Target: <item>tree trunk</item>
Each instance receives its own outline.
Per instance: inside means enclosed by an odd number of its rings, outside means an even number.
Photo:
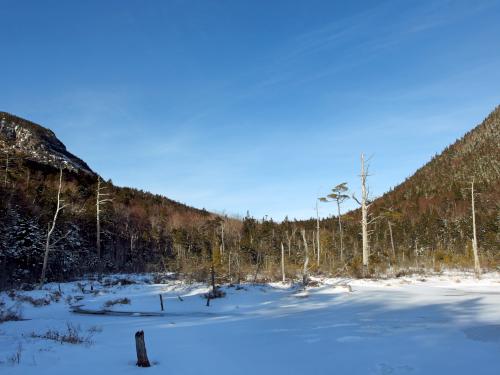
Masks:
[[[212,261],[211,272],[211,278],[212,288],[214,299],[216,295],[215,275],[215,272],[213,263]]]
[[[97,197],[96,202],[96,248],[97,258],[100,263],[101,255],[101,251],[100,230],[100,178],[98,177]]]
[[[318,200],[316,200],[316,210],[317,218],[316,225],[316,229],[317,249],[317,265],[319,271],[320,261],[320,226],[319,215]]]
[[[286,280],[285,277],[285,269],[284,252],[284,246],[282,242],[281,243],[281,267],[282,277],[282,281],[284,284]]]
[[[481,274],[481,269],[479,261],[478,253],[477,238],[476,231],[475,210],[474,184],[474,179],[471,184],[471,190],[472,212],[473,233],[472,248],[473,246],[474,264],[476,277],[479,278]]]
[[[340,260],[343,265],[343,232],[341,220],[340,204],[339,199],[337,199],[338,217],[339,228],[340,236]]]
[[[361,154],[361,180],[362,198],[361,202],[362,214],[362,218],[361,222],[362,226],[362,242],[363,264],[363,268],[366,270],[369,264],[369,254],[368,231],[368,225],[367,216],[368,206],[367,204],[368,194],[366,186],[366,180],[367,174],[364,163],[364,154]]]
[[[391,245],[392,251],[392,255],[394,259],[396,258],[394,242],[393,237],[392,225],[391,221],[388,221],[389,232],[390,234]]]
[[[50,249],[50,244],[51,236],[54,230],[56,225],[56,221],[59,213],[65,206],[60,204],[62,203],[60,197],[62,185],[62,168],[60,168],[59,184],[57,196],[57,204],[55,213],[52,221],[52,225],[48,227],[47,237],[46,238],[44,258],[43,263],[41,277],[39,287],[41,289],[45,281],[46,271],[48,262],[48,258]]]
[[[142,330],[135,333],[136,350],[137,356],[137,361],[136,365],[139,367],[149,367],[151,366],[149,361],[147,355],[144,336],[144,332]]]
[[[301,232],[303,240],[304,246],[305,258],[304,256],[303,275],[303,284],[304,286],[308,284],[308,265],[309,261],[308,246],[306,236],[305,229],[302,229]]]

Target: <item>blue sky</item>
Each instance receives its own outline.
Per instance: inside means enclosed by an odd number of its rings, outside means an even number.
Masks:
[[[315,197],[326,194],[330,187],[346,180],[354,192],[359,191],[359,156],[362,151],[371,157],[370,189],[375,197],[401,182],[433,156],[477,124],[500,102],[500,1],[241,1],[237,0],[169,1],[44,1],[0,0],[1,32],[0,70],[2,74],[0,108],[53,129],[66,146],[105,178],[111,178],[115,184],[145,189],[200,208],[233,214],[261,216],[307,218],[314,215]],[[334,206],[321,205],[321,216],[331,215]],[[345,209],[355,207],[349,201]]]

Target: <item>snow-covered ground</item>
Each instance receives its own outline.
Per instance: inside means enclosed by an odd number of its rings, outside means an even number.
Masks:
[[[0,323],[0,374],[72,374],[216,374],[220,375],[251,374],[455,374],[500,374],[500,274],[490,274],[477,281],[469,276],[449,274],[424,279],[417,277],[375,281],[365,280],[325,279],[319,286],[305,290],[287,285],[245,285],[241,288],[225,287],[226,297],[211,301],[209,308],[201,295],[209,289],[200,284],[187,285],[176,281],[160,284],[141,283],[130,285],[105,287],[94,282],[94,291],[90,294],[90,281],[83,281],[85,293],[74,283],[61,284],[61,300],[36,308],[28,302],[15,301],[4,292],[0,297],[8,308],[16,304],[22,307],[23,320]],[[160,312],[159,293],[164,295],[165,314],[160,316],[127,315],[119,316],[77,314],[70,311],[70,304],[81,304],[83,308],[100,310],[107,301],[123,298],[130,298],[131,304],[117,304],[108,308],[117,311],[144,312]],[[65,333],[68,323],[90,342],[79,344],[63,343],[33,336],[44,336],[48,331]],[[149,360],[154,364],[148,369],[136,367],[134,333],[144,329]],[[58,284],[48,284],[43,291],[21,292],[17,294],[38,298],[57,299]],[[147,276],[135,276],[135,280],[148,280]]]

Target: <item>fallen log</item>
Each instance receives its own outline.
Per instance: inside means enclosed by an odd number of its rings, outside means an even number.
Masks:
[[[72,306],[70,311],[77,314],[96,315],[120,316],[127,317],[206,317],[221,316],[221,314],[214,313],[210,312],[145,312],[123,311],[117,311],[105,309],[95,310],[82,308],[81,306]],[[240,315],[233,313],[225,313],[224,316],[232,315]]]

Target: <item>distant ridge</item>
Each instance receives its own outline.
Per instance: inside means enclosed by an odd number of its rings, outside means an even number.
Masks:
[[[0,142],[3,143],[2,148],[9,149],[20,154],[25,158],[36,162],[58,168],[60,166],[74,172],[81,172],[92,175],[96,175],[85,162],[68,151],[65,146],[50,129],[6,112],[0,112]]]

